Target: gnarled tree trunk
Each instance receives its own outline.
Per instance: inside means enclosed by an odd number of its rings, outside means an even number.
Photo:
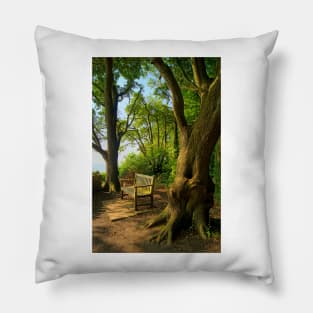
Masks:
[[[220,90],[220,66],[218,63],[218,73],[215,79],[209,79],[205,69],[204,59],[200,58],[196,58],[192,59],[192,64],[194,80],[197,87],[200,98],[200,112],[196,121],[192,127],[188,126],[184,114],[184,100],[179,86],[170,68],[165,64],[161,58],[154,58],[152,62],[165,80],[171,92],[175,117],[179,131],[179,153],[177,161],[176,174],[173,184],[169,187],[168,194],[168,204],[158,217],[147,224],[147,228],[161,223],[165,223],[160,232],[153,237],[158,242],[167,239],[167,243],[171,243],[175,232],[182,228],[187,227],[193,223],[202,239],[208,238],[208,223],[209,211],[213,204],[214,185],[209,175],[209,168],[210,158],[216,143],[220,135],[220,103],[221,99]]]

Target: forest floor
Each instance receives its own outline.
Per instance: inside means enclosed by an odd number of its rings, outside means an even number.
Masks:
[[[165,188],[160,187],[156,189],[154,196],[154,207],[144,206],[139,206],[137,215],[133,210],[134,204],[132,200],[121,200],[119,193],[111,194],[103,192],[99,192],[93,195],[93,253],[123,252],[204,252],[219,253],[221,244],[220,233],[220,208],[216,207],[211,209],[210,215],[211,231],[211,235],[210,239],[203,241],[192,227],[177,234],[172,245],[159,244],[149,241],[149,238],[159,230],[159,226],[148,229],[144,228],[145,223],[160,213],[167,203],[167,196]],[[130,213],[128,217],[119,219],[112,221],[112,215],[109,213],[115,210],[125,210],[126,207]]]

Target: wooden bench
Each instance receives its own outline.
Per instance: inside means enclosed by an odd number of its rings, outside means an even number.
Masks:
[[[129,179],[130,178],[124,179],[120,179],[122,187],[121,188],[121,198],[123,199],[124,195],[128,195],[130,198],[134,199],[135,205],[135,210],[137,210],[137,207],[142,204],[139,204],[137,199],[142,198],[150,198],[150,206],[153,207],[153,196],[154,190],[155,176],[151,176],[135,173],[134,178],[133,180]],[[145,203],[141,205],[146,205],[146,203]]]

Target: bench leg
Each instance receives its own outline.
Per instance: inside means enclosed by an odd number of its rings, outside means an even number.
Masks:
[[[154,205],[153,200],[153,195],[149,196],[151,197],[151,208],[153,208],[153,203]]]
[[[123,189],[121,192],[121,199],[123,199]]]
[[[137,209],[137,191],[135,191],[134,198],[135,212]]]

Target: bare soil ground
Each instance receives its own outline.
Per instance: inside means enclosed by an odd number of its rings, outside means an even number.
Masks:
[[[138,210],[148,211],[147,212],[115,221],[111,221],[108,215],[105,211],[107,205],[110,203],[110,208],[115,206],[119,208],[126,205],[133,205],[131,200],[121,200],[119,194],[111,194],[103,192],[99,192],[93,195],[93,253],[126,252],[204,252],[219,253],[221,245],[220,240],[220,208],[213,208],[210,213],[211,233],[211,238],[206,241],[201,240],[197,233],[191,228],[181,232],[177,235],[172,245],[168,246],[165,244],[158,244],[149,241],[150,236],[158,231],[159,227],[148,229],[144,228],[145,223],[152,218],[158,215],[167,203],[166,188],[158,188],[155,193],[154,202],[154,207],[150,209],[149,206],[140,206]]]

